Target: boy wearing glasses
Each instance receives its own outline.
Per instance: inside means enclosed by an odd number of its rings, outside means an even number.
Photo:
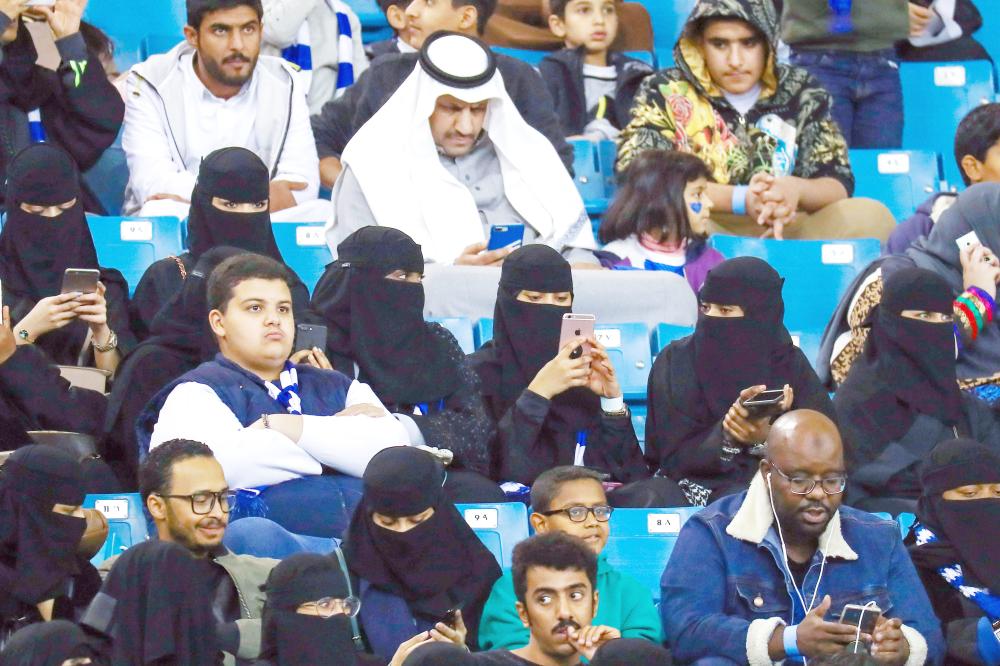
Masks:
[[[786,660],[797,663],[841,652],[859,640],[858,650],[868,650],[879,663],[900,666],[940,663],[944,653],[941,631],[920,580],[903,545],[897,524],[840,504],[847,479],[841,438],[835,424],[826,415],[810,410],[796,410],[779,417],[771,427],[765,455],[748,491],[718,500],[692,517],[683,527],[662,578],[661,616],[676,663],[710,660],[761,665]],[[878,607],[881,613],[871,633],[861,632],[857,625],[837,622],[846,604]]]
[[[588,468],[575,466],[561,466],[550,469],[538,476],[531,488],[531,501],[533,509],[530,519],[536,534],[559,532],[580,538],[598,557],[596,589],[600,600],[593,624],[617,628],[625,638],[644,638],[658,643],[662,641],[661,625],[650,594],[639,582],[611,567],[602,553],[609,536],[609,520],[612,512],[598,473]],[[512,650],[528,645],[530,632],[518,616],[512,574],[508,571],[497,580],[485,605],[480,623],[479,643],[483,650]]]

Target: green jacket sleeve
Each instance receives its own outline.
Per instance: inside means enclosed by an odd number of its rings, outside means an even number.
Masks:
[[[523,647],[528,644],[530,638],[529,631],[522,623],[517,613],[511,572],[507,571],[495,583],[483,610],[479,627],[479,645],[482,650],[510,650]]]
[[[637,638],[646,639],[661,645],[664,641],[661,618],[654,604],[650,591],[637,581],[626,574],[622,574],[620,578],[620,585],[622,589],[622,621],[620,629],[623,638]]]

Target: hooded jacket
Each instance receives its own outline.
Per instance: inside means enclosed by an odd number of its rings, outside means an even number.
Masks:
[[[777,19],[771,0],[701,0],[693,11],[673,51],[677,66],[648,77],[637,92],[629,125],[623,130],[617,169],[624,170],[635,156],[647,149],[677,150],[695,154],[709,165],[717,183],[745,186],[756,172],[813,179],[831,177],[842,183],[850,196],[855,187],[845,140],[831,115],[832,98],[805,69],[776,63]],[[769,49],[761,81],[761,96],[754,106],[744,117],[727,101],[721,89],[712,80],[700,50],[691,36],[699,23],[710,18],[736,18],[751,24],[765,36]]]

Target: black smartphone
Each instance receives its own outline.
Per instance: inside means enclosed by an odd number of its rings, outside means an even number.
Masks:
[[[784,392],[782,388],[775,390],[765,390],[758,394],[753,398],[742,403],[749,413],[751,418],[755,419],[776,416],[782,413],[782,405],[784,398]]]
[[[457,623],[457,615],[463,606],[463,603],[460,603],[447,611],[442,618],[440,622],[455,630]]]
[[[327,337],[327,327],[323,325],[313,324],[298,324],[296,327],[295,348],[295,352],[303,350],[310,350],[316,347],[322,349],[326,349]]]

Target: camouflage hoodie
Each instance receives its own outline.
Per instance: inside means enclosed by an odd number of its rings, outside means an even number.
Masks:
[[[699,0],[688,20],[687,27],[709,17],[739,18],[757,27],[765,35],[770,46],[761,83],[761,97],[744,117],[730,104],[710,77],[700,49],[685,30],[673,50],[677,66],[648,77],[635,96],[630,122],[621,135],[618,168],[623,170],[636,155],[651,148],[692,152],[708,164],[719,184],[746,185],[754,174],[761,172],[810,178],[831,177],[841,182],[851,195],[854,185],[846,143],[830,113],[832,102],[828,93],[803,69],[775,63],[778,23],[772,0]]]

